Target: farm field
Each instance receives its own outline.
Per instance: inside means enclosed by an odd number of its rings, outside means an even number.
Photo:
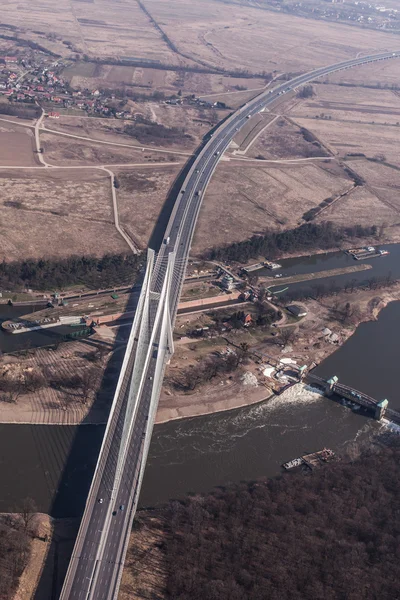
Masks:
[[[177,94],[179,90],[185,95],[194,94],[201,96],[206,95],[223,94],[235,92],[239,98],[245,94],[249,95],[249,90],[261,88],[266,84],[265,78],[256,78],[236,77],[220,74],[175,70],[170,70],[144,67],[92,63],[90,62],[77,62],[66,67],[63,72],[63,76],[67,79],[72,87],[94,89],[98,87],[116,88],[127,85],[133,94],[147,95],[155,91],[164,93],[166,95]]]
[[[285,159],[319,157],[329,156],[330,154],[325,148],[306,131],[302,131],[302,129],[290,120],[284,117],[280,117],[263,130],[259,136],[250,147],[247,153],[247,157],[262,157],[268,159]]]
[[[128,171],[123,169],[118,170],[118,178],[120,185],[118,192],[118,205],[120,222],[124,229],[140,248],[145,249],[167,196],[168,192],[179,172],[180,165],[160,169],[155,166],[150,170],[137,168]]]
[[[31,128],[20,126],[0,120],[0,166],[38,166],[39,162],[34,153],[35,147],[34,134]]]
[[[381,61],[377,63],[372,63],[367,66],[360,66],[347,70],[334,73],[329,75],[326,80],[332,84],[337,83],[365,86],[375,86],[384,87],[399,86],[400,68],[400,64],[398,60]],[[392,43],[389,42],[390,47],[398,48],[397,37],[391,37]]]
[[[331,195],[338,194],[350,187],[351,181],[344,175],[336,175],[313,164],[264,167],[260,160],[260,166],[248,165],[244,162],[239,164],[222,163],[218,168],[207,190],[195,234],[192,253],[197,255],[214,246],[242,240],[271,228],[284,229],[294,227],[301,223],[303,214]],[[217,240],[215,227],[209,225],[218,223],[218,233]]]
[[[309,129],[329,150],[334,156],[343,157],[349,153],[363,153],[369,157],[373,157],[377,155],[382,154],[386,156],[388,162],[400,166],[400,131],[397,125],[387,125],[343,122],[338,121],[334,122],[328,120],[299,118],[295,121],[302,127]]]
[[[122,164],[129,164],[159,162],[175,162],[180,157],[173,154],[152,152],[151,150],[142,151],[141,147],[134,148],[117,147],[105,144],[96,144],[96,142],[87,142],[66,137],[59,136],[49,133],[41,134],[42,145],[45,151],[44,155],[46,160],[51,164],[57,166],[91,166]]]
[[[400,207],[396,209],[387,203],[383,202],[374,192],[366,187],[357,187],[348,195],[326,209],[320,216],[316,218],[316,221],[330,221],[341,226],[345,226],[351,223],[356,223],[366,227],[372,223],[379,227],[384,225],[386,238],[393,242],[400,240]]]
[[[107,252],[127,252],[127,246],[114,227],[111,198],[110,182],[108,176],[91,171],[73,171],[65,172],[44,170],[36,170],[34,175],[22,175],[16,172],[0,171],[0,225],[1,236],[0,259],[8,261],[30,257],[37,258],[45,256],[67,256],[71,254],[85,254],[102,255]]]
[[[142,146],[148,146],[150,142],[154,147],[167,148],[188,152],[196,147],[206,133],[217,123],[227,115],[229,111],[210,109],[201,109],[190,106],[174,106],[162,104],[156,102],[136,103],[128,100],[127,106],[136,116],[141,117],[152,123],[160,124],[168,128],[175,128],[182,130],[182,134],[171,140],[164,137],[164,130],[158,135],[157,131],[151,132],[145,137],[140,136],[140,125],[137,129],[139,133],[137,137],[125,134],[124,129],[130,126],[136,128],[135,121],[123,121],[119,119],[105,119],[86,117],[78,117],[62,116],[56,120],[47,117],[44,124],[46,128],[74,135],[92,138],[105,141],[136,146],[141,150]]]
[[[373,89],[358,87],[347,87],[336,85],[330,85],[313,84],[314,97],[306,99],[294,106],[290,113],[292,117],[327,118],[336,121],[344,121],[385,124],[395,125],[400,122],[400,95],[393,91],[384,89]]]
[[[127,0],[115,1],[110,11],[109,0],[86,2],[60,0],[55,4],[49,0],[36,0],[33,6],[30,0],[10,0],[2,5],[2,23],[20,29],[23,37],[32,39],[65,56],[75,52],[102,59],[109,57],[151,62],[177,66],[187,65],[229,70],[242,69],[257,73],[271,72],[276,69],[293,72],[353,57],[359,52],[376,51],[390,46],[394,38],[383,32],[353,28],[343,25],[308,19],[210,0],[194,3],[187,0],[143,0],[144,11],[138,3]],[[129,80],[130,74],[111,74],[111,79],[122,77]]]
[[[318,66],[353,57],[360,51],[378,50],[389,46],[393,38],[382,32],[364,30],[331,23],[317,22],[307,19],[272,12],[207,0],[200,3],[191,3],[185,0],[146,0],[145,4],[155,20],[162,24],[164,30],[180,51],[194,59],[213,64],[219,67],[247,69],[252,72],[271,71],[278,69],[289,71],[305,70]]]
[[[62,39],[71,42],[76,51],[95,56],[121,56],[172,63],[177,62],[174,54],[163,40],[160,33],[153,27],[148,18],[137,3],[129,0],[122,0],[112,5],[112,11],[108,0],[96,0],[96,2],[82,2],[66,0],[60,0],[56,3],[49,0],[36,0],[34,4],[29,0],[16,1],[10,0],[2,5],[2,22],[14,26],[37,32],[51,32]],[[36,37],[47,39],[47,46],[63,47],[61,43],[52,41],[50,36],[36,33]]]

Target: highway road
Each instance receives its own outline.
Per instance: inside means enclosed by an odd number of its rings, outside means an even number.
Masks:
[[[64,600],[109,600],[117,598],[128,541],[137,504],[155,417],[165,367],[173,351],[169,333],[174,321],[194,231],[205,190],[222,155],[239,129],[254,115],[284,95],[304,84],[336,71],[379,60],[387,60],[400,56],[400,51],[355,59],[315,70],[267,90],[239,109],[223,122],[208,140],[194,162],[179,192],[166,229],[164,241],[153,264],[150,256],[137,309],[102,446],[75,546],[60,598]],[[215,227],[215,239],[218,240],[218,223],[210,223],[210,228]]]

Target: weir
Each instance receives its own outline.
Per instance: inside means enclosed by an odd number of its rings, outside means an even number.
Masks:
[[[310,372],[303,378],[307,383],[314,384],[323,388],[326,396],[329,397],[335,394],[338,396],[349,400],[355,404],[367,409],[373,418],[379,421],[385,417],[389,420],[400,425],[400,412],[388,408],[389,403],[387,399],[381,400],[377,400],[370,396],[351,387],[340,383],[337,376],[332,376],[330,379],[326,380]]]

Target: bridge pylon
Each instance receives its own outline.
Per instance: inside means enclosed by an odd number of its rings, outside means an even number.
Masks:
[[[375,420],[380,420],[384,417],[386,410],[388,406],[388,401],[389,400],[385,399],[377,403],[374,415]]]
[[[328,380],[326,381],[325,388],[325,393],[328,397],[331,396],[334,390],[334,386],[338,383],[338,378],[337,376],[333,376]]]

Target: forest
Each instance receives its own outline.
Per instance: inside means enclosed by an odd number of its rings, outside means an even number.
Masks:
[[[15,291],[24,288],[31,288],[37,290],[50,290],[57,289],[61,291],[63,287],[78,284],[83,284],[91,288],[96,289],[133,283],[142,263],[141,255],[107,254],[100,258],[92,256],[72,256],[67,258],[29,259],[21,261],[5,262],[0,263],[0,288]]]
[[[250,259],[265,256],[272,259],[287,253],[328,249],[336,247],[345,240],[351,241],[360,238],[373,237],[377,235],[378,230],[376,226],[364,227],[357,225],[346,227],[337,226],[330,222],[324,222],[319,224],[313,223],[307,223],[293,229],[284,231],[268,231],[261,235],[254,235],[250,239],[224,246],[211,249],[204,258],[214,260],[245,262]]]
[[[162,552],[162,595],[149,595],[149,590],[139,589],[136,597],[181,600],[340,600],[393,600],[400,597],[400,521],[399,517],[400,475],[400,446],[397,441],[394,445],[368,451],[354,461],[339,459],[312,472],[288,473],[273,479],[256,481],[218,488],[206,495],[189,497],[181,501],[172,501],[164,507],[137,516],[135,530],[162,531],[161,541],[156,545]],[[146,570],[147,565],[154,573],[151,552],[144,553],[137,549],[135,559],[130,563],[132,572]]]

